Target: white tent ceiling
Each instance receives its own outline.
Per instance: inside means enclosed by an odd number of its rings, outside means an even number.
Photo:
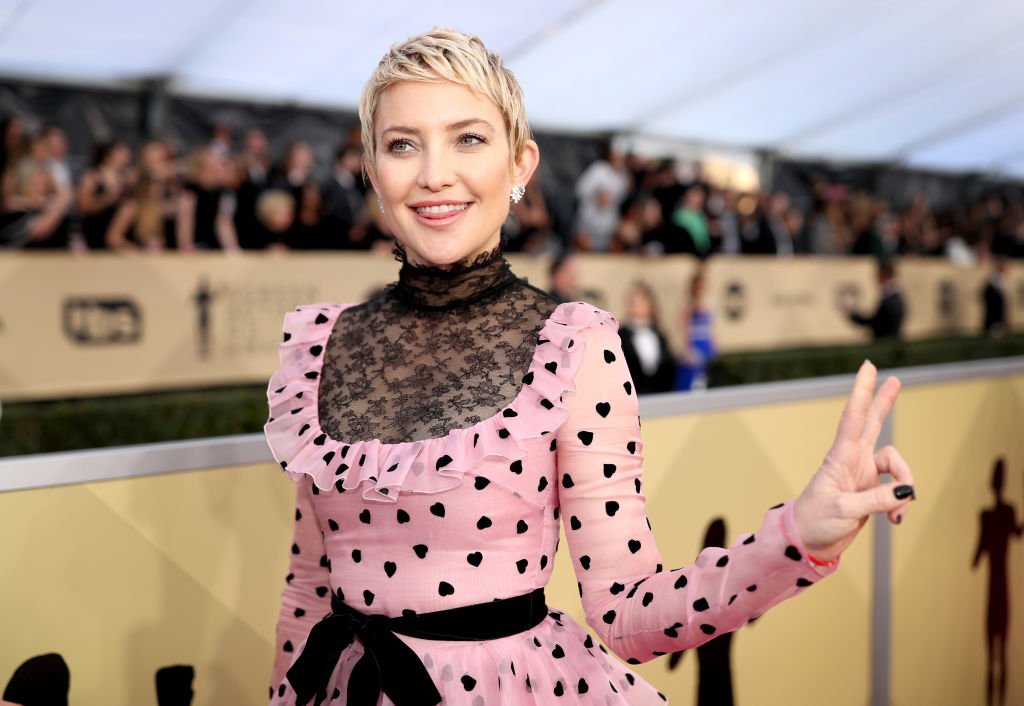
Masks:
[[[171,92],[354,108],[362,85],[388,44],[433,26],[454,26],[479,34],[491,49],[503,55],[523,85],[534,126],[575,131],[620,131],[735,147],[772,149],[796,157],[894,162],[929,169],[996,172],[1024,178],[1024,1],[1015,0],[508,0],[504,2],[402,0],[0,0],[0,76],[102,83],[169,77]]]

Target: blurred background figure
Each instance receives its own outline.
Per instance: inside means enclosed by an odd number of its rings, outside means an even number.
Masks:
[[[616,253],[640,253],[643,243],[644,228],[643,201],[642,196],[630,196],[622,203],[620,217],[609,248],[609,252]]]
[[[54,160],[53,144],[45,133],[35,135],[20,133],[20,143],[6,154],[5,161],[7,165],[2,174],[2,208],[0,212],[0,248],[47,249],[68,247],[70,218],[72,200],[71,186],[58,167],[60,159]]]
[[[1006,290],[1006,283],[1007,259],[1000,255],[993,258],[991,271],[982,292],[982,298],[984,310],[983,335],[997,337],[1005,334],[1007,329]]]
[[[238,240],[233,218],[234,206],[234,196],[228,189],[228,161],[212,148],[205,146],[193,152],[190,158],[183,192],[180,198],[177,219],[177,244],[179,249],[186,252],[197,250],[211,250],[238,251]]]
[[[219,123],[214,126],[208,146],[213,151],[221,158],[226,161],[232,161],[232,154],[234,137],[232,127],[224,123]]]
[[[871,329],[874,340],[899,339],[905,312],[904,300],[897,280],[894,264],[887,262],[878,264],[877,274],[879,289],[879,302],[874,313],[868,316],[853,310],[844,304],[843,309],[851,322]]]
[[[361,187],[361,148],[353,145],[347,145],[340,148],[335,155],[334,167],[331,176],[321,187],[325,224],[328,238],[337,248],[367,250],[372,244],[367,238],[367,216],[365,206],[365,189]]]
[[[268,187],[271,165],[269,143],[264,132],[258,129],[251,129],[246,132],[242,152],[236,157],[235,168],[235,202],[234,222],[240,245],[243,249],[257,249],[263,247],[258,233],[257,210],[257,203],[261,195]]]
[[[627,296],[627,316],[619,330],[623,353],[638,395],[672,391],[676,373],[676,363],[665,336],[658,324],[657,305],[652,289],[644,283],[636,282],[631,287]]]
[[[549,284],[548,292],[559,304],[579,300],[580,294],[578,279],[578,264],[575,256],[567,252],[563,252],[553,259],[549,267]]]
[[[680,229],[679,235],[673,244],[666,243],[666,252],[694,254],[704,259],[712,253],[711,235],[708,220],[705,212],[706,194],[705,188],[699,184],[694,184],[687,188],[678,207],[672,214],[672,223]]]
[[[786,218],[790,212],[790,197],[782,191],[763,195],[763,202],[757,222],[757,234],[755,238],[747,242],[743,252],[749,254],[788,256],[794,254],[794,243],[793,234],[790,229],[791,221]]]
[[[115,140],[98,144],[94,149],[90,166],[83,175],[76,191],[76,205],[81,218],[81,228],[85,246],[90,250],[105,249],[107,244],[107,232],[121,203],[129,194],[134,181],[131,169],[131,152],[124,142]]]
[[[581,251],[608,252],[619,221],[621,205],[629,193],[631,183],[623,155],[615,151],[609,144],[603,156],[590,164],[579,177],[576,184],[577,209],[574,240]]]
[[[327,222],[324,217],[323,202],[319,186],[314,181],[307,181],[302,186],[294,220],[288,236],[287,245],[293,250],[314,250],[335,249],[343,246],[345,241],[344,235],[327,227]]]
[[[12,115],[5,118],[0,125],[0,172],[4,172],[17,162],[23,145],[24,131],[24,124],[20,116]]]
[[[310,197],[304,194],[307,184],[312,182],[315,165],[315,154],[310,144],[302,139],[291,143],[287,148],[279,165],[272,175],[270,182],[271,187],[289,192],[295,201],[297,215],[286,241],[292,247],[309,234],[304,232],[298,217],[304,203],[308,206]]]
[[[277,189],[271,189],[263,192],[259,197],[256,208],[257,221],[254,227],[254,235],[250,237],[251,247],[265,248],[271,250],[282,252],[288,250],[287,239],[294,223],[296,207],[293,197],[289,192]]]
[[[168,145],[161,141],[152,141],[143,146],[140,152],[138,173],[134,186],[123,198],[107,231],[106,243],[109,248],[120,251],[140,249],[153,252],[176,248],[177,220],[180,207],[181,185],[176,173],[172,154]]]
[[[71,191],[73,187],[71,170],[68,160],[68,147],[66,135],[59,126],[50,124],[43,130],[42,137],[45,143],[46,155],[44,159],[44,166],[47,170],[57,189]]]
[[[712,336],[712,315],[705,302],[706,280],[704,272],[699,269],[691,279],[689,289],[689,300],[683,309],[682,322],[684,349],[680,357],[674,389],[683,391],[702,390],[708,388],[708,365],[715,355],[715,348]]]

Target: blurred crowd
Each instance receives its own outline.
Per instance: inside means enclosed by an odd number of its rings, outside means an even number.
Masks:
[[[11,118],[2,123],[0,230],[0,248],[143,251],[391,249],[391,237],[376,208],[361,171],[361,149],[355,137],[336,148],[331,164],[318,164],[311,144],[297,140],[273,155],[266,134],[256,129],[240,132],[217,127],[207,142],[186,150],[157,139],[135,150],[118,140],[95,145],[85,169],[72,170],[65,135],[57,125],[31,131],[20,118]],[[547,253],[569,251],[643,254],[688,253],[703,258],[713,255],[872,255],[884,261],[902,255],[939,256],[964,265],[994,256],[1024,257],[1024,201],[999,192],[941,211],[920,195],[898,209],[876,194],[853,190],[823,177],[812,179],[799,200],[784,191],[743,191],[717,186],[705,179],[699,165],[620,154],[609,148],[561,192],[572,192],[571,217],[559,216],[539,178],[532,180],[522,201],[513,206],[504,230],[508,250]]]
[[[681,171],[673,161],[647,159],[609,152],[586,169],[576,184],[577,214],[574,229],[574,246],[583,251],[650,253],[690,253],[698,256],[751,254],[785,256],[802,254],[825,255],[872,255],[883,261],[906,255],[946,257],[961,265],[995,256],[1024,257],[1024,200],[995,194],[945,210],[934,210],[923,195],[915,196],[906,207],[898,209],[876,194],[856,191],[818,176],[807,185],[810,196],[804,208],[797,208],[791,195],[783,191],[743,191],[715,186],[703,178],[699,163]]]
[[[265,134],[258,129],[245,132],[236,151],[232,131],[218,128],[207,143],[179,153],[168,141],[154,140],[144,143],[135,155],[125,142],[115,140],[95,145],[86,169],[73,178],[63,131],[55,126],[28,133],[16,118],[5,122],[0,167],[2,171],[2,207],[0,211],[0,248],[143,251],[249,250],[391,249],[391,236],[366,205],[366,188],[361,177],[361,152],[359,146],[343,145],[336,150],[327,178],[318,178],[312,146],[304,141],[293,142],[275,161]]]

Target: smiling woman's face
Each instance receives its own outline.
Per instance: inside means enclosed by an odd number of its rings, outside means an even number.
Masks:
[[[413,264],[447,266],[495,248],[500,243],[500,229],[508,214],[512,184],[525,183],[535,170],[539,156],[535,142],[529,141],[518,159],[512,161],[505,122],[496,104],[461,85],[448,82],[403,82],[394,84],[381,95],[374,119],[377,149],[371,174],[376,192],[383,201],[384,217]]]

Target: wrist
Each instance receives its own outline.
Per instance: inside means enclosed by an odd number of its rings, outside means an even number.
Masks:
[[[840,555],[837,555],[831,559],[827,559],[817,556],[809,550],[806,555],[808,560],[814,568],[831,568],[837,565],[839,561]]]

